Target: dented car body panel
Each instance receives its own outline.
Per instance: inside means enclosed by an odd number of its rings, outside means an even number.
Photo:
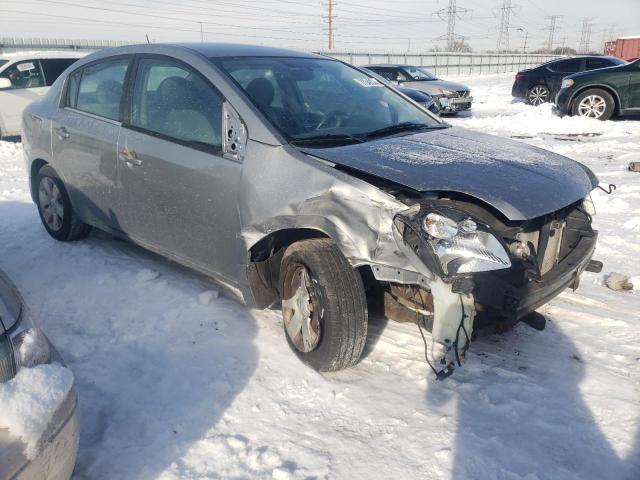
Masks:
[[[367,269],[380,285],[409,285],[432,295],[434,313],[417,307],[415,311],[430,316],[432,337],[448,350],[467,349],[479,305],[474,267],[450,261],[450,256],[481,238],[493,238],[491,247],[500,249],[497,256],[481,245],[471,255],[473,265],[494,262],[488,269],[516,266],[519,273],[538,282],[543,275],[535,257],[544,257],[545,235],[531,233],[544,230],[551,221],[565,225],[564,215],[576,208],[598,182],[588,168],[561,156],[516,142],[450,127],[414,103],[411,107],[426,122],[421,132],[401,131],[377,138],[341,134],[325,140],[344,144],[310,145],[305,137],[297,143],[270,117],[273,106],[261,104],[221,68],[219,59],[257,58],[308,59],[345,65],[320,56],[264,47],[195,44],[191,45],[143,45],[104,50],[84,58],[58,80],[44,99],[31,105],[24,114],[25,154],[32,182],[38,166],[49,163],[66,183],[75,211],[99,213],[81,216],[83,221],[129,239],[149,249],[217,279],[249,305],[264,308],[279,300],[278,271],[283,250],[297,239],[330,237],[354,268]],[[133,79],[125,76],[123,108],[117,120],[104,120],[64,105],[70,73],[113,57],[130,58],[129,68],[137,68],[141,59],[159,57],[178,62],[202,76],[221,96],[220,120],[224,134],[220,151],[152,134],[131,124]],[[99,121],[117,132],[112,154],[95,157],[94,170],[79,174],[72,160],[56,156],[56,143],[77,141],[72,130],[68,139],[59,133],[71,119],[100,135]],[[465,201],[454,229],[467,228],[458,240],[462,248],[425,238],[423,223],[435,200],[446,204],[459,199]],[[371,77],[349,86],[380,92],[387,89]],[[139,196],[139,202],[122,203],[138,187],[157,195]],[[342,120],[316,114],[319,125],[339,126]],[[518,259],[509,254],[510,243],[519,242],[517,252],[528,251]],[[590,234],[589,224],[577,225],[578,237]],[[95,191],[109,192],[114,197],[96,201]],[[570,273],[577,276],[585,264],[585,256]],[[263,87],[260,95],[273,101],[274,95]],[[308,81],[308,72],[298,69],[299,80]],[[523,311],[509,312],[510,317],[521,318]],[[91,148],[85,146],[82,155],[88,158]],[[560,263],[557,254],[550,263]],[[138,184],[130,181],[137,174]]]

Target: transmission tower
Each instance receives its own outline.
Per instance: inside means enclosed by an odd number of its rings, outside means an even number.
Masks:
[[[454,51],[456,48],[457,39],[462,39],[463,37],[455,34],[455,23],[457,18],[462,18],[462,15],[469,14],[473,11],[465,8],[457,7],[456,0],[449,0],[449,6],[434,13],[442,19],[447,21],[447,34],[441,38],[446,38],[447,46],[447,51]]]
[[[547,50],[552,51],[554,43],[555,35],[559,27],[556,21],[562,17],[562,15],[551,15],[551,16],[544,17],[550,21],[548,29],[549,33],[547,44]]]
[[[593,23],[590,23],[590,18],[585,17],[580,20],[582,21],[581,34],[579,48],[579,53],[588,53],[590,49],[590,42],[591,34]]]
[[[509,50],[509,28],[511,14],[513,10],[513,7],[510,0],[502,0],[502,6],[497,9],[500,11],[500,18],[499,31],[497,41],[496,51],[499,53],[500,51]]]

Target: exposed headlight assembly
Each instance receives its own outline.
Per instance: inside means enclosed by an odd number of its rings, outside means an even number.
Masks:
[[[498,239],[486,228],[478,223],[470,217],[458,212],[463,217],[457,220],[440,212],[431,212],[423,216],[422,223],[422,228],[426,236],[426,241],[440,265],[444,274],[450,276],[461,274],[509,268],[511,264],[508,253]]]
[[[592,216],[592,217],[596,215],[596,211],[594,203],[590,194],[588,194],[583,200],[581,207],[588,215]]]
[[[573,86],[574,84],[575,83],[573,79],[565,79],[562,81],[561,88],[569,88]]]

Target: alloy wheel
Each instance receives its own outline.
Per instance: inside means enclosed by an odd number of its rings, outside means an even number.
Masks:
[[[581,100],[578,106],[578,112],[580,116],[592,118],[600,118],[604,113],[607,107],[606,102],[604,98],[598,95],[593,94],[587,96]]]
[[[319,344],[321,334],[318,307],[318,300],[307,268],[302,265],[296,265],[288,286],[290,296],[282,301],[282,306],[284,323],[287,334],[294,345],[300,352],[307,353],[313,351]]]
[[[539,86],[532,88],[528,96],[529,101],[532,105],[537,106],[547,102],[549,94],[548,90],[545,87]]]
[[[39,203],[42,213],[43,218],[46,224],[51,230],[56,231],[61,230],[64,217],[64,207],[61,193],[54,181],[49,177],[43,177],[38,188],[38,195]]]

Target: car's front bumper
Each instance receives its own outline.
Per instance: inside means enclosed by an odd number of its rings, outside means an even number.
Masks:
[[[466,97],[449,97],[443,96],[437,98],[440,108],[440,113],[455,113],[471,109],[473,100],[473,97],[470,96]]]
[[[523,287],[515,287],[494,272],[488,272],[477,275],[475,281],[474,297],[479,310],[475,320],[475,327],[480,329],[497,324],[514,324],[528,314],[554,298],[568,287],[577,288],[580,276],[588,266],[596,246],[597,231],[591,236],[583,236],[574,249],[554,268],[544,275],[539,282],[532,281]]]
[[[570,114],[571,89],[565,88],[559,90],[555,97],[555,106],[553,107],[553,111],[556,115],[563,116]]]
[[[32,460],[27,459],[24,454],[25,444],[10,436],[6,429],[0,429],[0,479],[25,480],[68,480],[71,476],[75,465],[79,442],[79,419],[77,409],[77,396],[75,390],[72,389],[54,415],[40,442],[38,455]]]

